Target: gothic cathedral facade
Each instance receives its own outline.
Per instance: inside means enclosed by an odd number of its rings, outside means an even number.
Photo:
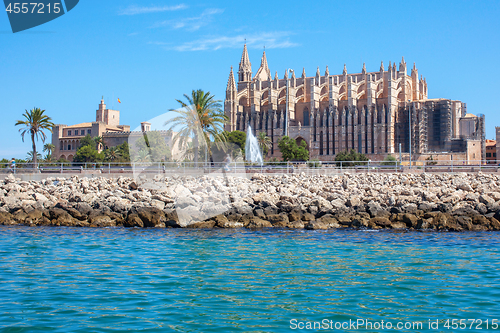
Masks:
[[[273,142],[268,157],[280,157],[278,142],[284,134],[298,141],[305,141],[311,158],[325,161],[334,160],[335,154],[350,149],[367,155],[371,160],[382,160],[386,155],[399,153],[400,143],[403,151],[409,151],[411,146],[414,153],[442,150],[460,146],[451,141],[460,139],[459,120],[465,116],[466,108],[465,103],[443,99],[428,100],[428,89],[426,80],[420,76],[414,64],[410,75],[407,74],[407,65],[403,57],[398,67],[390,62],[387,70],[382,63],[378,72],[367,72],[364,64],[361,73],[348,74],[346,65],[341,75],[330,75],[328,67],[322,76],[318,67],[315,76],[307,77],[304,69],[298,78],[293,71],[287,71],[281,80],[277,74],[272,78],[264,50],[259,69],[253,77],[247,49],[245,44],[239,66],[237,83],[231,66],[224,105],[224,111],[229,120],[225,127],[226,131],[247,131],[249,125],[255,135],[264,131]]]

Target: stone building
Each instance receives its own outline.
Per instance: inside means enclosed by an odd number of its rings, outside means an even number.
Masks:
[[[80,140],[88,134],[92,137],[96,137],[99,136],[103,138],[103,144],[105,144],[105,135],[108,133],[121,133],[130,131],[130,126],[126,125],[120,125],[120,111],[116,110],[107,109],[103,99],[102,98],[98,109],[96,112],[96,122],[87,122],[69,126],[60,124],[54,126],[52,133],[52,144],[56,147],[53,156],[57,159],[63,158],[67,160],[72,161],[75,154],[80,144]]]
[[[92,137],[102,137],[102,146],[99,147],[99,151],[105,148],[118,146],[126,142],[132,146],[138,140],[151,132],[151,123],[147,122],[141,122],[141,131],[130,131],[130,125],[119,125],[120,121],[120,111],[116,110],[107,109],[103,98],[96,113],[96,121],[78,124],[69,126],[58,124],[53,127],[52,138],[52,143],[55,147],[53,156],[57,160],[61,158],[72,161],[75,154],[80,145],[80,140],[89,135]],[[167,146],[171,149],[172,159],[178,159],[182,158],[183,153],[178,144],[173,144],[173,136],[177,133],[170,131],[154,131],[159,133],[164,139]]]
[[[500,127],[495,127],[496,133],[496,142],[499,143],[500,143]],[[496,151],[497,161],[499,161],[500,159],[500,144],[496,144]]]
[[[486,160],[488,164],[496,164],[497,162],[497,149],[496,142],[498,141],[493,140],[489,140],[487,139],[485,143],[486,147]]]
[[[468,139],[477,139],[478,133],[484,133],[484,116],[479,122],[479,130],[464,136],[461,131],[461,120],[466,114],[466,105],[459,101],[444,99],[428,99],[428,87],[426,79],[420,76],[414,63],[409,76],[406,62],[403,58],[399,65],[389,63],[386,69],[382,63],[378,72],[367,72],[364,64],[360,73],[349,74],[345,65],[342,74],[331,75],[327,66],[323,75],[318,68],[314,76],[307,76],[304,69],[299,77],[291,70],[286,70],[283,78],[278,78],[278,73],[272,78],[264,50],[260,66],[254,76],[245,44],[237,75],[237,83],[232,67],[227,84],[224,111],[229,120],[224,129],[246,131],[249,124],[255,134],[264,131],[273,142],[269,155],[279,158],[278,140],[286,134],[298,142],[305,141],[311,157],[326,161],[333,160],[337,152],[353,149],[368,156],[371,160],[380,160],[389,154],[397,154],[400,148],[405,152],[411,151],[415,158],[425,158],[429,153],[452,152],[466,152]]]

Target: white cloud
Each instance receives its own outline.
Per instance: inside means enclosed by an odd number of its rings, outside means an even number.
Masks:
[[[133,15],[151,13],[180,10],[188,8],[185,4],[177,4],[179,5],[169,6],[140,6],[132,5],[124,9],[119,12],[119,15]]]
[[[207,25],[213,21],[213,17],[214,15],[223,13],[225,11],[222,9],[213,8],[211,9],[207,9],[202,13],[198,16],[178,19],[172,20],[167,20],[158,22],[151,27],[156,28],[168,26],[174,29],[185,29],[189,31],[196,31],[202,27]]]
[[[151,44],[161,45],[170,50],[183,51],[193,51],[216,50],[227,48],[241,48],[245,40],[248,47],[256,47],[260,48],[265,46],[267,49],[278,48],[286,48],[299,46],[299,44],[290,41],[288,37],[292,34],[288,32],[267,32],[264,33],[248,35],[226,36],[210,36],[199,39],[174,46],[169,47],[168,44],[160,42],[151,42]]]

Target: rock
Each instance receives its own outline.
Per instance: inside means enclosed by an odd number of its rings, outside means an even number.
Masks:
[[[299,221],[302,219],[302,214],[300,210],[294,210],[288,214],[288,218],[290,222]]]
[[[391,228],[394,229],[406,229],[407,227],[407,225],[405,223],[401,222],[394,222],[392,223],[391,224]]]
[[[90,214],[93,210],[91,206],[87,203],[83,202],[81,202],[76,205],[76,211],[77,209],[79,213],[83,215],[90,215]]]
[[[263,220],[257,217],[254,217],[250,219],[249,223],[244,226],[247,228],[252,229],[256,229],[272,227],[272,225],[269,221]]]
[[[166,226],[165,222],[167,221],[165,215],[162,210],[155,207],[142,207],[137,209],[137,213],[139,217],[144,223],[144,227],[149,228],[165,228]]]
[[[96,215],[95,216],[91,216],[88,220],[90,224],[90,227],[94,228],[103,227],[114,227],[116,226],[116,222],[111,220],[110,216],[104,215]]]
[[[316,220],[317,221],[319,221],[319,223],[325,224],[329,227],[327,228],[340,228],[340,221],[332,215],[331,214],[327,214]],[[350,221],[349,219],[349,223],[350,225]]]
[[[265,219],[266,217],[266,216],[263,209],[254,209],[253,214],[255,216],[261,219]]]
[[[187,228],[192,229],[210,229],[214,228],[215,224],[216,224],[215,221],[211,220],[207,220],[209,221],[202,221],[190,223],[191,224],[187,225]]]
[[[309,213],[308,214],[307,212],[302,214],[302,220],[307,222],[308,221],[313,221],[315,220],[315,216],[313,214]]]
[[[255,204],[265,208],[266,207],[274,205],[275,206],[279,201],[279,196],[275,194],[261,193],[259,193],[251,198],[254,200]]]
[[[142,220],[139,216],[138,214],[129,214],[127,217],[126,221],[123,224],[124,227],[131,228],[136,227],[143,228],[144,226],[144,224]]]
[[[499,231],[500,229],[500,222],[496,219],[494,217],[490,217],[492,218],[489,218],[490,224],[492,230]]]
[[[128,184],[128,188],[131,190],[137,190],[138,188],[138,186],[136,182],[131,182]]]
[[[489,196],[485,194],[481,194],[479,197],[479,202],[485,204],[485,205],[490,204],[496,203],[495,202],[495,200],[490,197]]]
[[[16,179],[14,175],[13,174],[9,174],[5,177],[4,182],[6,184],[15,183],[16,181]]]
[[[388,218],[384,217],[374,217],[369,220],[369,226],[374,225],[382,227],[389,227],[391,226],[391,222]]]
[[[370,201],[367,205],[367,211],[371,216],[372,217],[386,217],[390,216],[390,212],[382,208],[378,202]]]
[[[330,227],[329,223],[326,222],[320,219],[321,220],[316,220],[307,222],[304,226],[305,229],[310,230],[325,230],[330,229]]]
[[[406,227],[411,228],[416,228],[417,226],[418,220],[417,216],[408,213],[403,215],[402,220],[405,224]]]
[[[351,226],[352,222],[352,219],[348,217],[344,216],[339,216],[337,219],[339,224],[343,226]]]
[[[282,214],[269,215],[267,216],[267,220],[275,227],[288,227],[289,221],[288,215],[286,213],[282,213]]]
[[[347,201],[346,204],[351,207],[357,207],[361,205],[361,199],[357,196],[350,196]]]
[[[241,228],[243,227],[243,223],[234,221],[230,221],[223,215],[219,215],[215,217],[214,216],[215,226],[216,226],[220,228],[227,228],[225,229],[234,228]]]

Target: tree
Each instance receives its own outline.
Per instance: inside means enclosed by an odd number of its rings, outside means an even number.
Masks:
[[[399,163],[395,157],[391,155],[387,155],[384,159],[381,165],[385,165],[394,166],[399,165]]]
[[[267,155],[268,152],[271,147],[272,143],[271,139],[267,136],[265,132],[259,132],[257,139],[259,146],[261,150],[262,154],[263,157]]]
[[[27,161],[29,163],[33,163],[33,153],[34,152],[31,151],[27,152],[26,162]],[[37,153],[37,160],[41,160],[42,159],[42,155],[39,153]]]
[[[227,131],[223,132],[223,136],[225,137],[226,141],[226,147],[227,145],[226,151],[227,151],[232,155],[241,156],[239,155],[243,156],[245,150],[246,138],[246,133],[242,131],[236,130],[236,131],[227,132]]]
[[[87,145],[80,147],[77,151],[73,159],[74,162],[99,162],[104,160],[104,155],[103,153],[99,153],[95,148],[90,145]]]
[[[282,155],[284,161],[305,161],[309,160],[309,151],[307,150],[307,146],[306,141],[302,140],[299,146],[295,140],[287,136],[283,136],[278,143],[278,147]]]
[[[98,150],[100,150],[103,144],[103,140],[102,137],[98,136],[96,137],[93,138],[93,139],[95,143],[97,151]]]
[[[80,140],[80,143],[79,148],[87,146],[91,146],[92,148],[97,150],[97,143],[95,139],[90,136],[90,134],[87,134],[85,137]]]
[[[202,138],[206,142],[209,155],[212,155],[210,144],[211,140],[221,146],[225,139],[221,134],[223,131],[223,127],[227,119],[221,108],[221,102],[217,100],[208,92],[200,90],[193,90],[191,96],[184,94],[187,103],[180,100],[176,101],[181,105],[181,109],[173,109],[169,110],[179,115],[169,120],[164,124],[170,126],[169,130],[173,130],[178,127],[180,128],[179,132],[173,137],[173,143],[180,142],[180,146],[184,148],[187,142],[192,140],[194,149],[194,163],[198,162],[199,143]]]
[[[160,132],[155,131],[151,131],[146,133],[135,142],[135,146],[138,150],[139,155],[143,155],[140,160],[145,160],[144,156],[149,155],[149,161],[154,162],[167,161],[171,159],[171,152],[170,148],[166,144],[165,139]]]
[[[119,155],[120,157],[120,161],[123,162],[130,162],[130,155],[129,144],[126,142],[125,142],[120,145],[116,147]]]
[[[243,151],[244,151],[246,142],[246,133],[242,131],[236,130],[235,131],[229,132],[224,132],[225,134],[227,144],[228,143],[232,143],[236,145]]]
[[[55,145],[51,144],[52,143],[48,143],[44,145],[43,150],[46,154],[46,160],[48,161],[52,159],[52,156],[55,149]]]
[[[121,157],[120,154],[120,153],[117,147],[110,147],[103,152],[105,157],[105,161],[110,162],[115,162]]]
[[[41,110],[40,108],[33,108],[31,111],[25,110],[24,116],[25,120],[18,120],[14,126],[23,125],[25,126],[19,130],[24,143],[24,135],[29,132],[32,142],[32,150],[33,162],[35,169],[37,165],[37,156],[35,139],[38,141],[39,136],[45,143],[46,136],[44,130],[52,132],[52,128],[54,124],[51,120],[51,118],[44,114],[45,110]]]
[[[343,162],[342,166],[366,165],[366,163],[361,163],[367,161],[368,161],[368,159],[365,155],[361,153],[357,153],[354,149],[349,150],[351,151],[343,151],[338,153],[335,157],[335,161],[339,162]],[[340,165],[340,163],[337,164]]]

